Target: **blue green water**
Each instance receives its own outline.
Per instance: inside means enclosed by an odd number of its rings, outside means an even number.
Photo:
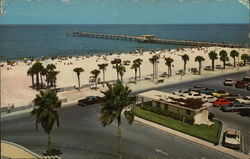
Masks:
[[[234,24],[228,25],[206,25],[208,24],[200,25],[194,25],[0,25],[0,60],[13,59],[11,58],[28,57],[32,56],[34,57],[60,55],[73,55],[90,54],[126,52],[133,51],[140,48],[147,50],[165,48],[170,48],[183,47],[179,46],[156,44],[146,44],[129,41],[125,41],[101,39],[88,38],[67,36],[67,33],[77,30],[82,30],[88,32],[112,34],[119,34],[137,36],[137,35],[150,34],[156,35],[157,38],[175,39],[184,40],[210,41],[213,42],[225,42],[246,45],[250,43],[250,39],[248,37],[250,25],[245,24],[235,25]]]

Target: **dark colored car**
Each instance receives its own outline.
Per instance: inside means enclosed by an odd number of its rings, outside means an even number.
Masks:
[[[85,106],[93,104],[100,102],[101,97],[97,96],[87,96],[86,98],[79,100],[78,101],[78,105],[83,106]]]
[[[238,88],[245,88],[246,86],[246,82],[242,80],[237,80],[235,84],[235,87]]]
[[[247,90],[250,90],[250,84],[247,85]]]
[[[224,111],[240,111],[242,109],[250,108],[250,105],[246,105],[246,104],[231,102],[233,103],[231,103],[228,105],[221,107],[221,110]]]

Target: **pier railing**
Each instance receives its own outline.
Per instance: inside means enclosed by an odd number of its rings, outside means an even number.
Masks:
[[[206,47],[213,47],[211,46],[220,47],[241,48],[244,47],[244,46],[236,44],[233,44],[221,42],[208,42],[200,41],[182,40],[164,39],[160,39],[156,38],[152,35],[130,36],[126,35],[108,34],[102,34],[92,33],[80,31],[75,31],[70,34],[76,37],[85,37],[94,38],[107,39],[118,40],[135,41],[141,43],[153,43],[171,45],[183,45],[187,46]]]

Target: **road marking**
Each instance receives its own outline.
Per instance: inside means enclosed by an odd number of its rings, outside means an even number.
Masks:
[[[93,107],[92,108],[93,112],[94,111],[97,116],[98,118],[99,116],[99,115]]]
[[[155,149],[155,151],[163,154],[167,156],[168,156],[168,153],[165,152],[159,149]]]

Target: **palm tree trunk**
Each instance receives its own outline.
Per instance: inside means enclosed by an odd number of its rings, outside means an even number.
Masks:
[[[153,63],[153,78],[155,78],[155,63]]]
[[[199,62],[199,75],[201,75],[201,62]]]
[[[80,92],[80,78],[78,74],[78,87],[79,85],[78,89]]]
[[[234,60],[234,67],[236,67],[236,64],[235,57],[233,58]]]
[[[121,75],[121,82],[123,82],[123,75],[121,73],[120,77]]]
[[[41,86],[43,84],[41,72],[40,74]]]
[[[141,68],[139,66],[139,80],[141,80]]]
[[[155,70],[156,68],[155,72],[155,76],[157,76],[154,78],[158,79],[158,63],[156,61],[155,66]]]
[[[170,66],[168,66],[168,79],[170,76]]]
[[[39,88],[39,73],[36,73],[36,85],[38,91]]]
[[[172,72],[171,63],[169,67],[170,72],[170,76],[172,76]]]
[[[122,148],[121,143],[122,145],[121,138],[121,116],[119,116],[118,119],[118,159],[122,159],[122,153],[121,146]]]
[[[34,90],[34,77],[33,73],[31,77],[32,79],[32,87]]]
[[[117,70],[117,80],[119,80],[119,72]]]
[[[51,149],[51,143],[50,134],[48,134],[48,150],[50,153]]]
[[[96,85],[95,90],[97,90],[97,76],[95,79],[95,87]]]
[[[212,60],[212,69],[214,72],[214,60]]]
[[[184,61],[184,75],[186,72],[186,61]]]
[[[225,69],[225,65],[226,61],[223,61],[223,69]]]
[[[103,68],[103,82],[105,82],[105,73]]]
[[[246,66],[246,60],[244,60],[244,66]]]

